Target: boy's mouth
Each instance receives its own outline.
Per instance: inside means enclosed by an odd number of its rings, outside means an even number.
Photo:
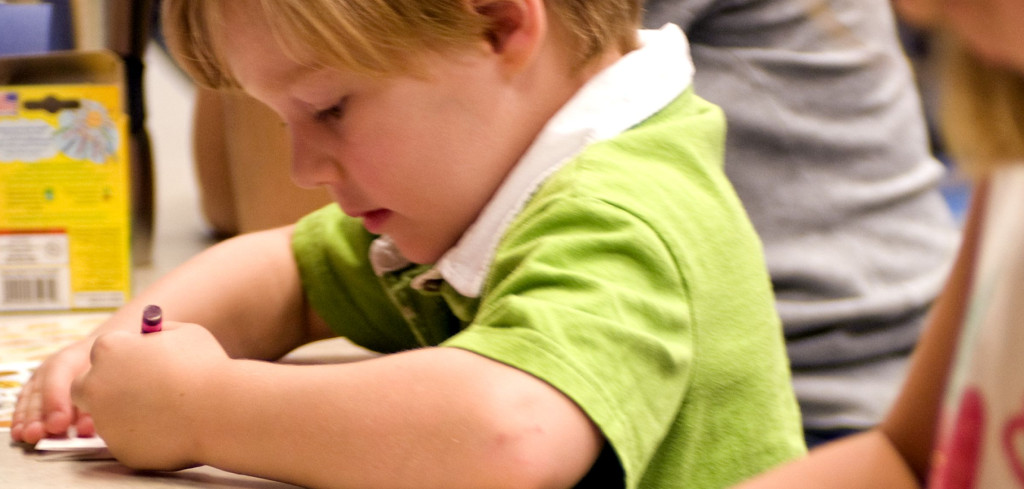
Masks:
[[[376,209],[363,213],[359,216],[356,217],[362,217],[364,227],[370,232],[374,234],[381,234],[384,226],[392,213],[390,210],[384,209]]]

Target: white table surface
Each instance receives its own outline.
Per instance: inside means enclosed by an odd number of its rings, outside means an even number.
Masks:
[[[12,443],[7,433],[2,434],[7,437],[7,445],[0,449],[0,487],[7,489],[71,489],[163,488],[184,487],[247,489],[295,489],[294,485],[234,474],[205,466],[176,472],[136,472],[113,460],[83,461],[61,459],[52,454],[43,454],[28,447]]]

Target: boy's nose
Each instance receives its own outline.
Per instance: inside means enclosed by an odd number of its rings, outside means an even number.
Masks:
[[[299,187],[312,188],[327,186],[331,186],[338,183],[342,176],[341,169],[332,153],[317,145],[311,144],[309,138],[304,138],[293,130],[291,135],[292,159],[291,170],[292,178]]]

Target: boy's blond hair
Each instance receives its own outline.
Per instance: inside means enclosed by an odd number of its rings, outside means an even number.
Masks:
[[[491,28],[482,12],[490,8],[502,8],[502,0],[258,0],[265,18],[272,20],[269,36],[273,36],[287,52],[298,60],[316,66],[342,67],[364,73],[378,75],[415,73],[418,68],[415,56],[428,50],[441,52],[484,39]],[[568,60],[570,69],[580,68],[611,48],[627,52],[636,48],[636,33],[641,21],[643,0],[546,0],[546,7],[552,22],[557,22],[568,34],[573,59]],[[217,0],[165,0],[162,11],[165,32],[170,49],[177,61],[199,84],[214,88],[234,88],[238,86],[213,38],[213,33],[221,29],[220,4]]]
[[[944,77],[943,98],[941,120],[944,137],[954,157],[965,171],[979,178],[999,164],[1024,161],[1024,76],[1017,72],[987,64],[981,61],[960,42],[950,38],[942,39],[941,48]]]

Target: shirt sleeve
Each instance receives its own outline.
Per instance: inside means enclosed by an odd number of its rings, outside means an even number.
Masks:
[[[685,280],[669,251],[656,232],[635,215],[597,198],[540,197],[511,228],[499,249],[476,318],[468,328],[443,345],[467,349],[520,369],[544,380],[575,401],[600,428],[625,467],[639,468],[649,460],[670,428],[686,393],[692,357],[690,307]]]

